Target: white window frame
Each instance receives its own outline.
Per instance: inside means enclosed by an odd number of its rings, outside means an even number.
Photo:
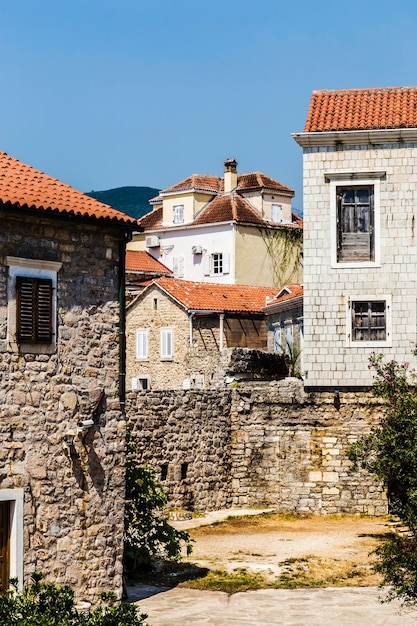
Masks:
[[[136,361],[147,361],[149,358],[149,333],[148,329],[137,329],[135,335],[135,345]]]
[[[174,356],[174,332],[173,328],[166,327],[160,329],[160,356],[162,360],[172,360]],[[169,346],[167,341],[167,337],[170,337],[170,346]],[[168,348],[170,347],[170,351]]]
[[[184,205],[182,204],[180,205],[174,205],[173,208],[173,223],[175,224],[179,224],[184,223]]]
[[[381,267],[380,227],[380,176],[383,174],[377,171],[373,177],[364,177],[360,173],[342,174],[325,174],[325,178],[330,180],[330,221],[331,261],[331,267],[336,268],[346,268],[377,267]],[[374,250],[375,260],[359,261],[339,262],[337,258],[337,187],[350,187],[355,188],[361,186],[372,186],[374,197]]]
[[[57,262],[16,257],[10,256],[6,256],[5,263],[9,268],[7,290],[8,321],[7,330],[7,351],[38,354],[51,354],[56,351],[57,335],[57,274],[62,266],[62,262]],[[16,280],[17,276],[32,278],[50,279],[52,282],[52,342],[43,344],[21,343],[17,342],[17,313],[16,290]]]
[[[6,501],[10,502],[10,549],[9,554],[10,578],[18,578],[18,588],[22,589],[24,580],[23,561],[24,544],[23,539],[23,522],[24,500],[24,489],[0,489],[0,501]]]
[[[384,347],[392,347],[392,297],[388,294],[362,294],[360,295],[352,295],[347,298],[346,307],[346,345],[349,347],[371,348]],[[352,302],[385,302],[385,307],[386,339],[382,341],[354,341],[352,338]]]
[[[230,256],[228,252],[220,252],[211,252],[209,256],[209,272],[210,276],[222,276],[230,273]],[[222,271],[215,271],[216,266]]]

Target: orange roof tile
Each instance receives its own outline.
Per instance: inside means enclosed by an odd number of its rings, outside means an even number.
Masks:
[[[146,251],[132,250],[127,249],[126,252],[126,271],[136,272],[164,274],[172,275],[172,271],[156,259]]]
[[[273,300],[268,301],[267,307],[278,304],[297,298],[302,297],[304,292],[302,285],[296,284],[287,284],[282,287],[280,291],[277,295]]]
[[[278,181],[260,172],[250,172],[252,173],[238,175],[237,191],[241,192],[256,189],[268,189],[289,194],[294,195],[294,190],[284,185]]]
[[[161,190],[160,194],[179,192],[193,189],[204,192],[216,194],[220,189],[220,183],[222,179],[216,176],[199,174],[194,174],[189,177],[179,182],[168,188]]]
[[[411,128],[417,128],[417,87],[394,87],[392,88],[380,88],[337,90],[332,91],[326,90],[314,91],[312,95],[304,132],[322,132],[362,130]]]
[[[138,224],[146,230],[154,229],[160,227],[162,223],[163,211],[162,205],[146,214],[138,220]]]
[[[36,210],[99,219],[105,219],[133,225],[137,223],[136,220],[86,195],[30,166],[23,163],[1,151],[0,154],[0,202],[4,204],[11,203],[15,208]]]
[[[245,313],[260,314],[266,302],[267,297],[275,296],[277,292],[277,287],[261,287],[241,285],[226,285],[215,283],[204,283],[188,281],[166,277],[162,277],[152,281],[166,292],[188,310],[203,311],[219,311],[233,313]]]
[[[240,196],[235,194],[224,196],[219,196],[213,199],[200,213],[193,221],[193,225],[204,224],[208,224],[227,221],[235,221],[259,224],[266,224],[266,222],[249,204],[249,203]]]

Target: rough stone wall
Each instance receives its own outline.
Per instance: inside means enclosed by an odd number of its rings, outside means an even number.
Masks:
[[[302,382],[296,379],[287,379],[258,387],[245,385],[232,390],[168,392],[142,392],[128,397],[128,418],[132,425],[139,449],[139,460],[160,471],[164,465],[167,476],[165,481],[174,507],[199,510],[217,509],[221,507],[267,505],[282,511],[311,512],[324,515],[343,512],[381,515],[387,512],[386,495],[381,485],[363,471],[353,472],[347,455],[350,444],[379,420],[383,407],[368,393],[342,394],[339,411],[334,405],[332,393],[304,394]],[[181,465],[188,462],[187,478],[181,479]]]
[[[75,589],[78,598],[95,602],[100,591],[110,589],[121,595],[124,503],[124,442],[125,422],[121,412],[118,394],[118,322],[118,238],[109,227],[99,228],[62,219],[32,218],[9,218],[3,213],[0,238],[0,491],[24,489],[23,532],[23,565],[25,582],[34,570],[42,570],[47,578],[59,584],[68,583]],[[57,350],[52,354],[21,354],[11,351],[6,342],[7,316],[7,269],[3,260],[6,255],[63,262],[57,277]],[[96,424],[81,436],[76,435],[74,448],[65,450],[63,444],[66,432],[76,432],[78,421],[89,418],[102,390],[105,397]]]

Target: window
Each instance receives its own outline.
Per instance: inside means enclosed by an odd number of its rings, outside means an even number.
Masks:
[[[19,344],[25,343],[40,344],[50,344],[52,341],[52,280],[18,276],[16,278],[16,308],[17,312],[16,323],[16,336]]]
[[[173,207],[173,223],[177,224],[182,223],[184,223],[184,205],[177,205]]]
[[[162,359],[173,359],[173,329],[169,328],[162,328],[160,333],[161,345],[161,350],[160,354]]]
[[[218,276],[230,273],[229,272],[229,253],[215,252],[205,256],[205,274],[207,275]]]
[[[23,579],[23,511],[24,493],[23,489],[5,489],[0,491],[0,563],[1,591],[9,587],[9,577],[16,577],[18,580],[18,588],[22,589]]]
[[[173,272],[175,277],[179,278],[183,278],[184,276],[184,257],[174,257],[173,260]]]
[[[148,330],[140,329],[136,331],[136,360],[148,360]]]
[[[385,346],[390,345],[391,340],[390,323],[390,296],[382,298],[360,297],[352,297],[348,309],[348,318],[347,322],[348,334],[348,342],[355,345],[370,346]]]
[[[147,376],[143,377],[135,377],[131,379],[131,387],[132,391],[136,391],[149,390],[150,388],[150,378]]]
[[[278,223],[282,222],[282,205],[278,204],[272,204],[271,211],[271,221],[274,222]]]
[[[357,186],[340,186],[336,187],[337,207],[337,262],[352,262],[375,261],[374,222],[374,190],[373,185],[359,185]]]
[[[62,263],[14,257],[6,257],[6,263],[9,267],[8,282],[8,321],[7,338],[9,350],[31,353],[53,353],[56,348],[57,326],[57,273],[61,267]]]

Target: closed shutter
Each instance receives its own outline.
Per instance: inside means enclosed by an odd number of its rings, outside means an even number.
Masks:
[[[222,256],[222,273],[224,274],[228,274],[230,271],[230,254],[228,253],[223,253]]]
[[[136,359],[148,359],[148,330],[136,330]]]
[[[20,343],[52,343],[52,280],[26,277],[16,277],[16,284],[17,316],[17,338]]]
[[[161,358],[173,358],[173,333],[172,329],[161,329]]]
[[[3,502],[0,502],[0,594],[5,593],[9,587],[9,558],[10,526],[10,503],[7,501]]]

